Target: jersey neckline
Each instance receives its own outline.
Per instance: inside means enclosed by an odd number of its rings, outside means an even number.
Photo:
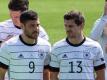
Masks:
[[[36,45],[36,42],[32,44],[26,43],[21,36],[20,34],[19,37],[19,38],[22,43],[28,46],[32,46]]]
[[[20,26],[14,25],[17,29],[21,29]]]
[[[69,41],[67,37],[66,39],[66,42],[70,45],[76,47],[80,46],[85,42],[86,38],[84,37],[83,41],[78,44],[74,44]]]

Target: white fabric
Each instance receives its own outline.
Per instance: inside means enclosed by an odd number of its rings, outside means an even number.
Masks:
[[[102,17],[96,21],[91,32],[90,37],[90,38],[99,42],[102,48],[104,53],[104,56],[106,63],[107,66],[107,52],[105,50],[105,46],[107,46],[107,16],[104,16]]]
[[[104,58],[102,49],[100,45],[96,42],[88,38],[86,38],[85,42],[81,45],[76,47],[71,45],[64,39],[56,43],[52,49],[51,58],[50,66],[55,68],[59,68],[60,69],[59,76],[59,80],[95,80],[94,71],[94,67],[97,67],[105,63]]]
[[[44,65],[48,65],[49,64],[49,60],[47,59],[51,59],[49,57],[49,55],[51,48],[50,43],[45,40],[41,38],[38,38],[38,41],[36,45],[32,45],[32,46],[24,44],[22,40],[18,37],[20,36],[16,36],[5,42],[3,44],[1,47],[0,52],[0,62],[9,66],[8,74],[9,76],[9,80],[43,80],[43,71]]]
[[[18,27],[15,27],[11,19],[7,20],[3,22],[0,22],[0,41],[4,41],[8,39],[9,37],[18,35],[22,33],[22,30],[17,28]],[[39,33],[39,37],[40,37],[46,40],[49,40],[49,38],[46,32],[43,27],[40,26],[40,27],[39,31],[40,29]]]

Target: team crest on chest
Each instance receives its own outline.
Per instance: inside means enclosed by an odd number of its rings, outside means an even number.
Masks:
[[[45,52],[42,50],[38,50],[38,55],[40,59],[44,59],[45,55]]]
[[[84,51],[83,52],[83,57],[86,59],[90,59],[91,57],[90,51],[86,50]]]

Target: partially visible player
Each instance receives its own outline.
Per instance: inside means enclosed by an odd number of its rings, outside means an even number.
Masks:
[[[2,42],[6,41],[12,37],[18,35],[22,33],[22,30],[20,26],[20,22],[19,18],[22,12],[28,10],[29,6],[29,0],[9,0],[8,7],[11,19],[9,19],[3,22],[0,22],[0,46]],[[39,29],[40,27],[39,32],[39,37],[40,37],[46,40],[49,40],[48,36],[46,32],[43,27],[40,26]],[[6,75],[6,80],[8,80],[8,78]]]
[[[90,34],[90,38],[99,42],[100,43],[102,48],[103,48],[104,56],[106,64],[107,67],[107,64],[107,0],[105,2],[104,8],[103,17],[102,15],[99,19],[98,18],[94,24],[93,28]],[[106,69],[105,73],[106,71],[105,75],[106,74],[105,78],[106,76],[106,80],[107,80],[107,68]]]
[[[19,18],[21,13],[24,11],[28,10],[29,6],[29,1],[27,0],[9,0],[8,7],[11,19],[7,20],[3,22],[0,22],[0,42],[6,41],[7,40],[15,35],[18,35],[22,33],[21,27],[20,26],[20,22]],[[47,34],[45,30],[44,31],[43,27],[40,26],[39,29],[40,27],[39,32],[40,32],[39,37],[44,38],[42,39],[48,40],[49,39]]]
[[[77,11],[70,11],[64,15],[64,21],[65,29],[67,36],[65,39],[61,40],[54,44],[53,48],[52,49],[51,56],[50,69],[51,73],[50,76],[50,80],[100,80],[105,80],[105,63],[103,55],[103,52],[101,46],[95,41],[94,41],[87,37],[83,34],[83,30],[85,22],[85,20],[81,12]],[[96,79],[94,73],[94,72],[97,74]],[[58,73],[59,75],[59,79],[58,78]]]
[[[50,44],[49,42],[43,39],[38,37],[39,33],[39,27],[40,23],[39,21],[38,14],[35,12],[31,10],[30,10],[22,13],[20,17],[21,27],[23,31],[21,35],[17,36],[12,38],[7,41],[5,41],[1,47],[0,52],[0,80],[4,80],[4,76],[7,70],[9,75],[9,80],[49,80],[47,76],[48,76],[46,72],[48,71],[46,71],[48,67],[50,57],[49,59],[50,48],[51,50]]]

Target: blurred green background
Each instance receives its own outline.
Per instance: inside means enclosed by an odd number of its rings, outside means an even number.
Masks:
[[[85,16],[86,21],[85,25],[84,34],[88,36],[96,19],[100,17],[101,16],[103,12],[104,0],[29,0],[30,4],[30,9],[37,11],[39,14],[40,19],[41,23],[42,26],[44,27],[48,34],[50,38],[50,41],[52,44],[57,41],[65,37],[66,37],[66,35],[64,31],[63,18],[64,13],[70,10],[78,10],[82,12]],[[3,21],[9,18],[8,7],[7,8],[8,2],[10,0],[0,0],[0,21]]]

